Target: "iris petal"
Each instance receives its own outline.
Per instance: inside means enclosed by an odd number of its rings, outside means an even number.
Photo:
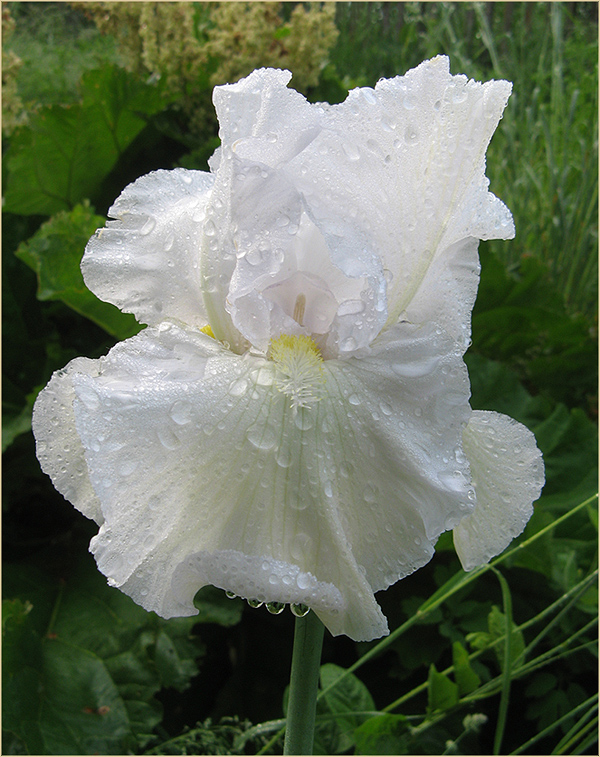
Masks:
[[[470,463],[477,497],[476,508],[454,530],[454,544],[464,569],[469,570],[487,562],[506,548],[513,538],[522,532],[533,511],[532,503],[538,498],[544,483],[544,464],[533,434],[524,426],[505,415],[493,412],[475,411],[464,431],[464,448]]]
[[[110,219],[105,228],[98,230],[87,246],[82,262],[82,270],[86,285],[101,299],[114,304],[125,312],[133,313],[140,322],[151,325],[174,319],[194,327],[202,327],[207,321],[200,283],[200,251],[204,236],[205,210],[214,179],[211,174],[183,169],[160,170],[142,177],[127,187],[109,210]]]
[[[391,333],[369,360],[325,361],[324,397],[312,407],[291,408],[288,396],[276,388],[276,365],[264,358],[236,355],[208,336],[177,328],[149,329],[118,345],[91,370],[77,371],[77,364],[68,370],[76,429],[69,425],[70,437],[83,446],[89,479],[100,503],[105,522],[90,546],[108,579],[145,607],[166,616],[194,613],[192,598],[203,583],[211,583],[249,598],[311,605],[333,633],[345,633],[357,639],[370,639],[385,633],[387,627],[373,594],[429,561],[438,535],[470,509],[468,465],[458,457],[444,458],[444,450],[458,446],[462,427],[468,412],[468,379],[450,339],[406,325]],[[38,399],[37,415],[46,417],[55,398],[48,389]],[[446,402],[449,387],[461,401]]]

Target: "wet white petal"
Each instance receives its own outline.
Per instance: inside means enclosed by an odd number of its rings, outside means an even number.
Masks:
[[[325,361],[323,396],[310,407],[291,408],[288,396],[276,387],[276,365],[262,358],[238,357],[204,334],[195,335],[175,327],[146,331],[114,348],[93,373],[69,372],[75,396],[74,409],[78,434],[84,447],[90,480],[100,502],[105,521],[91,548],[103,573],[141,604],[166,616],[194,613],[193,594],[207,582],[252,599],[309,604],[334,634],[345,633],[356,639],[370,639],[385,633],[387,626],[373,595],[430,560],[438,534],[455,524],[470,507],[468,465],[460,450],[461,428],[469,414],[467,374],[449,339],[405,324],[390,332],[369,360]]]
[[[467,238],[507,238],[514,235],[513,219],[506,207],[489,192],[485,170],[485,151],[500,118],[512,87],[508,82],[477,83],[462,76],[450,76],[448,58],[440,56],[397,78],[380,81],[374,89],[353,89],[346,101],[327,110],[322,131],[295,161],[297,182],[319,227],[338,221],[340,208],[344,208],[344,215],[369,241],[369,247],[380,259],[392,278],[388,287],[388,308],[392,322],[407,309],[437,256],[444,256],[448,247]],[[348,224],[342,240],[332,246],[332,260],[339,266],[342,259],[357,257],[356,245],[362,245],[361,234],[353,234]]]
[[[214,179],[211,174],[183,169],[160,170],[142,177],[126,188],[109,211],[109,217],[117,220],[108,221],[106,227],[97,231],[88,244],[81,264],[86,285],[100,298],[114,304],[125,312],[131,312],[144,324],[156,325],[165,320],[174,319],[199,328],[205,325],[207,320],[200,283],[200,253],[204,234],[205,208]]]
[[[103,520],[101,505],[91,485],[83,446],[76,430],[73,403],[75,396],[72,383],[73,374],[97,376],[100,362],[83,358],[76,358],[63,369],[54,373],[49,383],[38,396],[33,410],[32,427],[36,442],[36,454],[42,468],[51,478],[57,490],[86,516],[101,524]],[[80,399],[95,409],[100,409],[94,394],[87,396],[84,392]]]
[[[504,415],[493,412],[475,411],[464,431],[464,449],[470,464],[477,498],[476,506],[473,512],[454,529],[454,543],[464,569],[469,570],[487,562],[506,548],[513,538],[522,532],[533,511],[532,503],[538,498],[544,483],[544,464],[533,434],[525,426]]]

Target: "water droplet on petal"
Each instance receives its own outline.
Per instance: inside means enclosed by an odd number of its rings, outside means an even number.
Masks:
[[[266,604],[268,612],[272,614],[277,615],[284,611],[285,605],[284,603],[276,602],[270,602]]]
[[[140,234],[145,236],[151,233],[155,227],[156,223],[155,219],[152,217],[148,217],[148,218],[140,230]]]
[[[348,402],[353,405],[355,406],[360,405],[361,401],[360,397],[356,394],[351,394],[348,398]]]
[[[237,596],[234,592],[230,591],[226,591],[225,593],[226,597],[230,599],[234,599],[238,597]]]
[[[357,344],[356,340],[352,337],[347,337],[341,341],[340,346],[340,350],[344,352],[348,352],[357,348]]]
[[[262,606],[263,602],[259,600],[255,599],[248,599],[247,602],[250,607],[254,608],[258,608]]]
[[[304,617],[310,612],[310,608],[303,604],[299,603],[297,604],[291,604],[290,609],[293,615],[297,617]]]
[[[172,248],[174,243],[175,237],[173,233],[170,233],[164,243],[163,249],[165,252],[169,252]]]
[[[271,449],[275,446],[277,439],[274,431],[270,427],[262,425],[256,424],[247,429],[246,437],[251,444],[257,448],[263,450],[267,450]]]
[[[247,390],[248,386],[248,382],[245,378],[241,378],[232,382],[229,387],[229,393],[234,396],[240,396],[244,394]]]
[[[180,445],[180,440],[169,428],[164,427],[157,430],[157,435],[162,445],[168,450],[173,450],[177,449]]]
[[[338,308],[337,313],[338,316],[352,315],[357,314],[361,312],[365,309],[365,303],[361,300],[346,300],[341,303]]]
[[[183,400],[178,400],[170,407],[170,417],[177,425],[185,425],[191,421],[192,407],[190,402]]]
[[[294,418],[294,424],[298,429],[303,430],[307,430],[313,427],[314,423],[314,419],[308,408],[301,407],[298,411]]]
[[[276,461],[279,466],[283,468],[287,468],[291,465],[292,461],[292,455],[291,450],[287,449],[282,449],[277,456]]]
[[[406,127],[404,134],[405,141],[409,144],[416,144],[419,140],[418,133],[414,127],[410,125]]]
[[[299,573],[296,579],[296,583],[299,589],[305,590],[309,588],[311,583],[309,574],[305,573]]]

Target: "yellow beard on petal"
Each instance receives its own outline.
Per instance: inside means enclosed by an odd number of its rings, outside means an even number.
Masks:
[[[325,381],[323,370],[323,358],[320,350],[313,339],[303,335],[297,336],[284,334],[271,341],[269,357],[275,364],[278,373],[275,383],[276,388],[291,398],[291,407],[295,410],[300,407],[308,407],[322,398],[321,390]]]

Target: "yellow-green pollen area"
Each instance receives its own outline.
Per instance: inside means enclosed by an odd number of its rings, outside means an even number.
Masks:
[[[284,334],[271,341],[268,357],[273,361],[277,370],[277,377],[274,382],[277,389],[291,398],[291,406],[295,411],[300,407],[309,407],[322,398],[322,390],[325,379],[323,368],[323,359],[320,349],[311,337],[303,335],[290,335]]]
[[[214,339],[216,339],[216,338],[210,324],[207,324],[207,325],[201,328],[200,331],[205,334]]]

